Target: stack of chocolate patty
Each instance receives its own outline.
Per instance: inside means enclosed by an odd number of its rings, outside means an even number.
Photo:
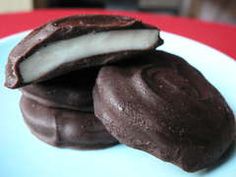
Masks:
[[[9,56],[6,72],[6,80],[5,85],[10,88],[21,88],[23,95],[20,102],[21,110],[26,123],[34,134],[43,141],[56,146],[80,148],[98,148],[110,146],[119,142],[147,152],[161,159],[175,164],[187,171],[194,171],[208,167],[216,162],[224,153],[232,143],[234,131],[234,117],[228,105],[218,91],[194,68],[181,58],[163,51],[154,50],[164,42],[159,36],[159,29],[128,17],[96,15],[86,15],[82,16],[72,16],[50,22],[34,30],[15,47]]]
[[[95,116],[93,111],[92,90],[95,80],[97,74],[97,70],[88,72],[86,71],[73,72],[58,78],[37,84],[33,84],[22,88],[21,90],[23,94],[20,103],[21,110],[24,118],[32,133],[36,135],[40,139],[50,144],[61,147],[65,146],[69,147],[86,149],[101,148],[113,145],[117,143],[117,140],[110,135],[102,124]]]
[[[92,90],[99,70],[96,66],[104,65],[128,58],[148,50],[154,49],[163,42],[159,37],[159,29],[145,24],[141,22],[127,17],[115,16],[87,15],[89,16],[74,16],[65,18],[50,22],[34,30],[14,48],[9,57],[9,61],[7,65],[6,80],[6,86],[10,88],[21,88],[23,95],[20,102],[21,110],[26,123],[34,134],[43,141],[56,146],[67,146],[77,148],[98,148],[113,145],[119,143],[116,139],[108,133],[104,126],[95,116],[93,110]]]

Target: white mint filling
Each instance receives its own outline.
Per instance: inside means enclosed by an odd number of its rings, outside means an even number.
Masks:
[[[41,48],[36,52],[23,61],[20,65],[20,72],[24,82],[27,83],[31,82],[41,77],[47,73],[55,69],[63,64],[75,61],[80,59],[102,54],[106,54],[116,52],[128,50],[143,50],[147,49],[151,47],[158,41],[159,31],[155,30],[143,29],[145,30],[122,30],[93,33],[77,37],[70,39],[58,41],[50,44],[46,47]]]

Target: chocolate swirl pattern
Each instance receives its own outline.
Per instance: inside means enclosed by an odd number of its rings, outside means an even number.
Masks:
[[[135,148],[143,150],[161,159],[175,164],[187,171],[196,171],[200,169],[208,167],[218,160],[231,144],[233,138],[234,128],[234,117],[228,105],[220,94],[204,77],[200,72],[195,69],[181,58],[161,51],[154,52],[150,54],[144,55],[134,64],[125,63],[118,66],[112,66],[104,67],[100,70],[93,93],[95,114],[102,122],[110,133],[121,142]]]

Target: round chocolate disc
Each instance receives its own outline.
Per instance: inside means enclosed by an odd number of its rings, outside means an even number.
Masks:
[[[234,117],[229,107],[219,92],[206,80],[202,74],[182,59],[182,58],[160,51],[158,51],[136,60],[140,63],[127,63],[121,66],[112,66],[104,67],[100,70],[93,93],[95,114],[102,122],[110,133],[121,142],[135,148],[143,150],[161,159],[175,164],[187,171],[194,171],[208,167],[217,161],[231,144],[232,142],[234,130]]]
[[[69,72],[93,66],[99,66],[125,59],[129,56],[132,56],[137,53],[154,49],[163,43],[163,40],[159,37],[160,31],[157,27],[144,23],[139,20],[124,16],[106,15],[75,15],[51,21],[35,29],[29,34],[11,51],[6,68],[6,77],[5,86],[9,88],[19,88],[29,84],[47,80],[63,75]]]
[[[67,147],[83,149],[94,149],[108,147],[117,144],[117,140],[110,135],[106,130],[102,123],[95,117],[93,113],[85,113],[77,111],[70,110],[64,109],[59,109],[46,107],[34,101],[22,96],[20,103],[20,107],[25,121],[28,126],[33,134],[40,139],[45,142],[54,146],[63,147]]]

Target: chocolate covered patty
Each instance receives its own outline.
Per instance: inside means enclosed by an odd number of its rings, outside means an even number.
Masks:
[[[46,106],[60,108],[65,108],[69,109],[89,112],[93,112],[93,108],[92,91],[99,68],[90,68],[72,72],[68,74],[55,78],[51,80],[35,84],[32,84],[21,88],[22,93],[26,97],[36,101]]]
[[[38,103],[23,96],[20,102],[20,107],[25,121],[33,134],[40,139],[45,142],[52,145],[60,147],[69,147],[83,149],[89,149],[102,148],[117,144],[117,140],[110,135],[106,130],[99,120],[95,117],[93,113],[87,113],[65,109],[53,108],[46,107]]]
[[[100,70],[93,93],[95,114],[102,122],[110,133],[121,142],[135,148],[143,150],[161,159],[175,164],[187,171],[194,171],[208,167],[217,161],[227,149],[232,142],[234,130],[234,117],[228,105],[218,91],[205,79],[201,73],[191,66],[181,58],[161,51],[153,52],[146,56],[141,56],[134,61],[140,61],[136,63],[131,62],[118,66],[112,66],[104,67]]]
[[[29,83],[50,79],[56,76],[65,74],[67,72],[90,66],[101,65],[119,60],[124,59],[132,54],[141,52],[147,50],[155,49],[159,45],[163,43],[159,36],[159,30],[155,27],[145,24],[135,19],[127,17],[107,15],[82,15],[80,16],[72,16],[52,21],[34,30],[19,43],[12,51],[9,56],[6,72],[6,80],[5,85],[10,88],[17,88]]]

